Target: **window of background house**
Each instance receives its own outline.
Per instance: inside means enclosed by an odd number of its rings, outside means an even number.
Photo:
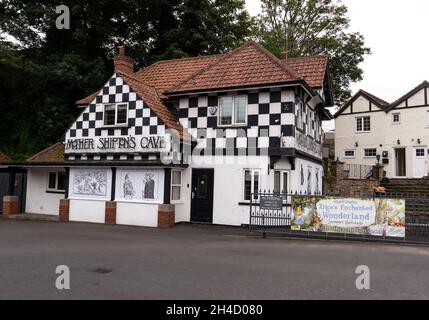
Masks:
[[[274,190],[273,188],[274,193],[287,193],[288,191],[288,172],[284,171],[274,171]]]
[[[128,105],[126,104],[109,104],[104,106],[104,125],[109,126],[122,125],[127,124]]]
[[[251,194],[254,193],[253,200],[258,200],[259,184],[260,172],[257,170],[246,169],[244,172],[244,200],[249,202],[251,198]]]
[[[182,179],[182,171],[178,170],[172,170],[171,181],[171,201],[180,201],[181,199]]]
[[[400,114],[398,113],[396,113],[392,115],[392,123],[395,124],[400,124]]]
[[[368,116],[364,117],[360,117],[356,118],[356,131],[359,132],[369,132],[371,129],[370,117]]]
[[[376,157],[377,153],[377,149],[375,148],[368,148],[370,149],[365,149],[364,152],[364,156],[367,157]]]
[[[64,172],[49,172],[48,175],[48,186],[47,190],[49,191],[58,192],[64,192],[66,189],[66,173]]]
[[[247,100],[245,96],[227,96],[225,97],[220,97],[219,100],[220,112],[219,121],[219,125],[225,126],[230,125],[241,125],[246,124],[247,120]]]
[[[349,158],[354,157],[355,157],[355,150],[345,150],[345,155],[344,153],[345,157]]]

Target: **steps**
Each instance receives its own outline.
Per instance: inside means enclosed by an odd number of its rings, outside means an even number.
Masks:
[[[381,184],[386,188],[387,193],[393,197],[406,200],[406,212],[407,222],[424,223],[429,223],[429,179],[390,179],[390,182]]]
[[[406,194],[415,195],[419,197],[429,196],[429,179],[390,179],[389,183],[383,183],[383,187],[386,188],[388,193]]]

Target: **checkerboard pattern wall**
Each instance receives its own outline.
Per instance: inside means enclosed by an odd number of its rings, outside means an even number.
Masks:
[[[101,137],[120,136],[159,135],[161,136],[165,134],[165,126],[162,122],[149,107],[144,104],[126,83],[124,83],[123,79],[115,74],[102,89],[95,99],[83,113],[79,117],[67,133],[66,138],[86,138]],[[111,103],[128,103],[128,125],[123,128],[110,128],[104,127],[104,105]]]
[[[66,134],[66,139],[77,139],[84,138],[134,136],[136,137],[153,135],[160,136],[164,136],[166,132],[166,127],[162,121],[137,95],[123,80],[121,77],[114,74],[89,106],[82,113],[71,127]],[[111,128],[104,126],[104,106],[111,103],[128,103],[128,122],[126,126],[119,128]],[[70,156],[66,156],[66,160],[106,160],[107,155],[95,156],[86,156],[82,157],[78,155]],[[141,156],[121,155],[108,156],[107,160],[136,160],[140,160]]]
[[[247,99],[247,124],[239,127],[223,127],[218,125],[219,105],[219,97],[226,94],[208,95],[203,95],[181,98],[179,105],[180,122],[197,141],[197,148],[204,152],[219,155],[257,155],[268,154],[269,148],[280,148],[280,137],[295,137],[295,97],[293,91],[278,89],[251,91],[240,91],[230,95],[245,95]]]

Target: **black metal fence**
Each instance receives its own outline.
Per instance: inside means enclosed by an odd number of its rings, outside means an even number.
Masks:
[[[361,194],[346,195],[342,194],[307,194],[304,192],[286,192],[279,193],[267,191],[261,191],[252,194],[250,205],[250,214],[249,231],[260,233],[265,236],[270,234],[297,237],[325,239],[360,240],[392,242],[423,243],[429,243],[429,195],[403,193]],[[294,203],[298,202],[305,199],[317,198],[320,197],[329,197],[349,199],[380,199],[405,200],[405,221],[399,221],[398,226],[405,229],[405,237],[395,237],[384,234],[382,235],[372,235],[368,232],[354,233],[345,232],[342,228],[337,229],[330,227],[324,227],[317,230],[298,230],[292,227],[294,220]],[[278,201],[270,206],[266,206],[262,198],[272,198],[277,199],[281,197],[281,206]]]

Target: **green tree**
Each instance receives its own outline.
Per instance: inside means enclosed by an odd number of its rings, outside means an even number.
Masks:
[[[222,53],[237,46],[251,34],[252,21],[244,8],[244,0],[98,0],[35,0],[31,1],[3,0],[0,4],[0,34],[6,34],[16,39],[15,45],[0,37],[0,107],[2,123],[0,127],[0,148],[21,159],[57,141],[80,111],[73,103],[100,88],[113,71],[112,57],[118,44],[125,44],[129,55],[136,59],[138,69],[157,60],[204,54]],[[54,9],[60,5],[67,5],[71,10],[70,30],[57,30],[55,22],[58,15]]]
[[[364,37],[358,32],[348,32],[350,20],[347,16],[347,7],[339,1],[333,0],[262,0],[262,12],[258,18],[258,27],[257,34],[263,44],[276,55],[280,55],[280,51],[287,51],[290,57],[325,54],[330,56],[330,65],[333,83],[334,97],[338,105],[342,104],[352,96],[349,87],[350,83],[362,80],[363,71],[359,66],[366,54],[370,54],[370,49],[365,46]]]

